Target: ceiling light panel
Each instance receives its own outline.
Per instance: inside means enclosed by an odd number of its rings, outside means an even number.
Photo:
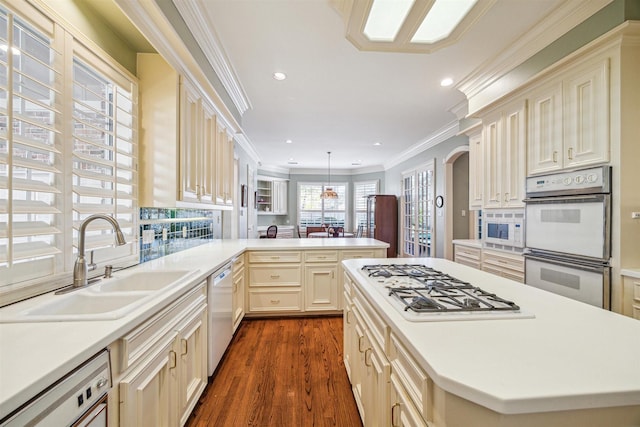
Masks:
[[[436,0],[411,40],[412,43],[433,43],[448,37],[457,26],[477,2],[477,0]]]
[[[411,8],[416,0],[373,0],[368,18],[363,32],[368,39],[374,41],[394,41],[398,32]]]

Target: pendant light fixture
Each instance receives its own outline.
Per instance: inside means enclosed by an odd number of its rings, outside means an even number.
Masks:
[[[321,195],[321,199],[336,199],[338,198],[338,194],[333,190],[330,184],[330,161],[331,151],[327,152],[328,156],[328,184],[324,191],[323,191]]]

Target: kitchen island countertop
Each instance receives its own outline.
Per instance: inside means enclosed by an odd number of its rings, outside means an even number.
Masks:
[[[407,264],[424,264],[515,302],[523,312],[533,314],[534,318],[486,320],[411,322],[403,317],[386,294],[373,289],[373,284],[360,269],[364,264],[397,263],[397,259],[360,259],[342,261],[346,271],[371,305],[373,305],[436,385],[448,392],[503,414],[516,414],[624,406],[637,407],[637,419],[640,424],[640,321],[446,260],[429,258],[402,259]]]

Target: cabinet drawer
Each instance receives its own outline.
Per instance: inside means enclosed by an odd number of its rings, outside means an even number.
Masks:
[[[277,263],[284,262],[282,263],[293,262],[301,262],[301,252],[297,251],[262,251],[258,252],[249,252],[249,263]]]
[[[286,265],[278,265],[277,267],[263,266],[251,266],[249,274],[249,287],[280,286],[301,286],[302,278],[301,267],[298,265],[284,264]]]
[[[232,265],[232,270],[234,275],[238,272],[244,269],[244,255],[245,254],[241,255],[235,259]]]
[[[295,289],[275,289],[253,290],[249,291],[249,310],[252,312],[268,312],[291,311],[302,311],[302,292],[300,288]]]
[[[338,251],[305,251],[304,255],[305,259],[305,262],[334,262],[334,263],[338,261]]]
[[[388,351],[389,328],[384,320],[375,312],[359,290],[354,287],[353,290],[354,294],[353,303],[361,315],[367,328],[373,337],[377,341],[377,345],[386,352]]]
[[[342,250],[342,259],[344,260],[351,259],[366,258],[370,258],[385,257],[385,252],[384,254],[385,249],[378,250],[374,249],[364,249],[360,250]]]
[[[468,247],[467,246],[455,245],[454,253],[456,258],[461,257],[479,262],[481,261],[481,249]]]
[[[495,266],[495,267],[512,269],[520,272],[524,272],[524,258],[521,256],[508,256],[500,254],[484,252],[482,261],[483,265],[488,264]]]
[[[134,364],[144,355],[157,344],[159,340],[175,327],[176,323],[181,319],[180,315],[188,310],[192,310],[199,305],[206,305],[206,282],[202,282],[197,288],[191,291],[177,302],[151,318],[120,339],[121,347],[122,351],[120,364],[122,372]]]
[[[392,371],[400,378],[402,383],[410,398],[426,420],[432,420],[432,413],[433,383],[426,373],[423,371],[404,346],[394,334],[390,335],[390,347],[389,356],[392,367]]]
[[[469,259],[469,258],[464,257],[460,257],[460,256],[456,254],[455,257],[455,262],[464,265],[478,269],[481,269],[481,264],[480,260]]]

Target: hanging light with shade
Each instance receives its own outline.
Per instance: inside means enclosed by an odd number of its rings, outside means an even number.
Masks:
[[[327,152],[328,156],[328,184],[324,191],[323,191],[321,195],[321,199],[336,199],[338,198],[338,194],[334,191],[330,184],[330,161],[331,151]]]

